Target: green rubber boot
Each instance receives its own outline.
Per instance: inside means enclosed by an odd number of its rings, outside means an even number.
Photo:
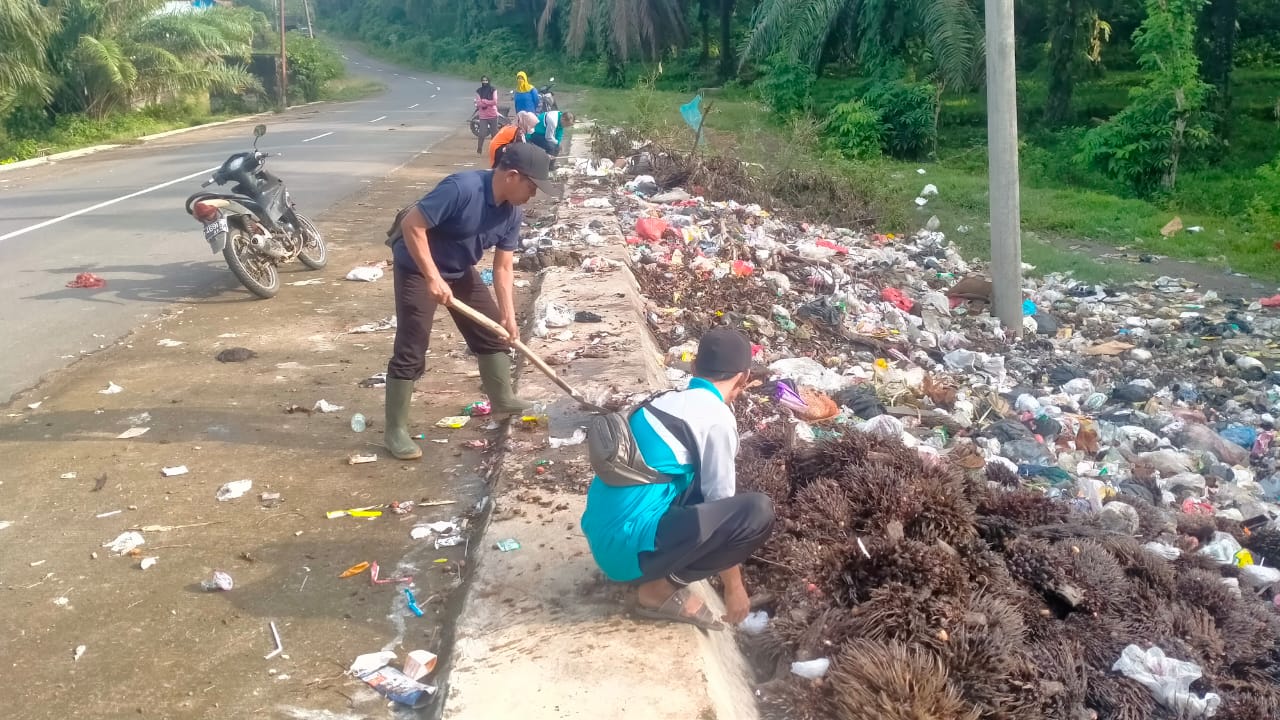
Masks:
[[[388,378],[386,385],[385,414],[384,445],[395,458],[402,460],[414,460],[422,457],[422,450],[413,440],[408,430],[408,424],[414,381]]]
[[[532,406],[532,402],[524,400],[516,396],[512,388],[511,365],[510,357],[504,353],[477,355],[483,390],[489,398],[491,410],[494,414],[508,415],[522,412]]]

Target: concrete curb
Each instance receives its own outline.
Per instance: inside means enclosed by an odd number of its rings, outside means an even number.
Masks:
[[[123,143],[95,145],[13,163],[0,165],[0,173],[20,169],[33,167],[86,156],[139,143],[144,143],[205,129],[242,122],[271,115],[279,115],[272,110],[254,114],[141,136]],[[299,108],[319,104],[327,101],[316,101],[290,107],[285,112]]]
[[[520,717],[529,720],[656,720],[674,717],[753,720],[757,717],[747,666],[730,631],[707,636],[688,626],[643,624],[625,618],[619,601],[626,589],[601,582],[577,523],[585,504],[584,483],[591,478],[584,445],[548,449],[541,430],[533,434],[517,429],[503,458],[506,487],[495,488],[493,518],[475,554],[472,581],[458,622],[443,716],[448,720]],[[544,270],[534,308],[553,302],[600,314],[603,323],[571,326],[574,339],[530,338],[528,345],[543,357],[583,346],[588,334],[602,334],[605,357],[581,358],[555,369],[592,401],[610,390],[643,394],[669,387],[661,353],[645,322],[645,300],[626,261],[629,253],[614,211],[581,207],[567,198],[558,209],[556,222],[576,229],[590,225],[607,243],[583,253],[621,262],[614,270],[587,273],[577,268],[555,267]],[[539,373],[527,368],[520,376],[520,395],[548,401],[549,436],[565,439],[586,422],[586,415]],[[699,590],[710,607],[723,609],[715,592],[701,582]],[[515,538],[522,547],[509,553],[494,549],[497,540]],[[586,143],[574,137],[571,155],[585,156]],[[585,186],[593,179],[574,178],[569,185]],[[549,459],[548,474],[533,470]]]

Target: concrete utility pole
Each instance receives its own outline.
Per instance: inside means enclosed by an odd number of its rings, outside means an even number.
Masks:
[[[992,274],[995,313],[1006,329],[1020,337],[1022,332],[1022,295],[1017,111],[1015,61],[1014,0],[985,0],[990,214]]]
[[[285,0],[278,0],[279,12],[280,52],[280,111],[288,109],[288,101],[287,97],[288,79],[286,41],[286,23]]]

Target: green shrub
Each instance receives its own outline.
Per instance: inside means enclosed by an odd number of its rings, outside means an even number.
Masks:
[[[926,83],[911,83],[896,81],[878,83],[870,87],[861,98],[862,102],[878,113],[883,126],[882,145],[886,153],[897,158],[913,160],[928,156],[936,148],[936,91],[933,85]]]
[[[1259,168],[1257,174],[1256,192],[1246,211],[1246,222],[1253,232],[1260,234],[1268,241],[1280,243],[1280,155],[1272,162]]]
[[[754,86],[761,99],[781,118],[786,118],[803,111],[811,104],[811,91],[817,77],[809,66],[775,55],[766,64],[765,72],[756,82]]]
[[[302,99],[309,102],[321,99],[325,84],[332,80],[342,77],[345,72],[345,67],[338,52],[325,41],[307,37],[298,33],[292,33],[288,39],[287,45],[289,81],[290,90],[299,93]]]
[[[826,123],[826,136],[830,145],[844,156],[851,159],[864,160],[879,156],[883,139],[883,125],[879,113],[869,107],[861,101],[855,100],[834,106]]]
[[[1148,16],[1134,36],[1134,49],[1141,53],[1139,62],[1147,72],[1146,85],[1131,89],[1129,105],[1104,124],[1090,131],[1082,144],[1080,158],[1128,184],[1141,193],[1174,190],[1179,170],[1213,143],[1212,118],[1205,110],[1211,87],[1201,79],[1195,45],[1196,17],[1205,0],[1147,0]]]

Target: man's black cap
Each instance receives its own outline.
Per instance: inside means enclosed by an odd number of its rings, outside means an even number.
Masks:
[[[745,336],[731,328],[717,327],[704,334],[699,343],[697,354],[693,363],[695,374],[706,375],[735,374],[750,370],[752,354],[751,344]]]
[[[504,147],[498,162],[498,170],[515,170],[532,180],[539,190],[550,195],[558,197],[561,193],[560,188],[552,183],[549,178],[550,158],[545,150],[529,142],[512,142]]]

